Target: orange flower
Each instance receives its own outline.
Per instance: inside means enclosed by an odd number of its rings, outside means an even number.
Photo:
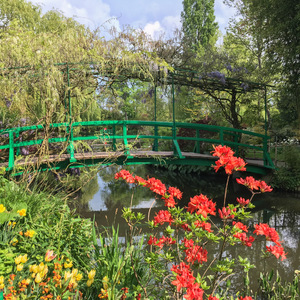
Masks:
[[[20,209],[22,210],[18,210],[17,213],[21,216],[26,216],[26,209]]]
[[[27,237],[33,238],[32,237],[37,233],[33,230],[29,230],[27,231],[23,234]]]

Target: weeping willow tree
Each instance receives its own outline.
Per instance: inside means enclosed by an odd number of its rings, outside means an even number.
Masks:
[[[67,112],[72,111],[72,121],[91,120],[101,120],[101,112],[97,102],[98,95],[102,93],[116,81],[123,81],[132,77],[149,81],[153,80],[151,64],[160,65],[165,65],[150,49],[146,44],[150,45],[147,36],[139,31],[130,31],[116,34],[110,41],[104,41],[99,30],[92,31],[71,18],[67,18],[57,11],[51,11],[42,15],[40,7],[23,0],[3,0],[0,4],[0,87],[1,91],[0,100],[0,115],[3,127],[18,125],[59,122],[66,121]],[[68,107],[68,97],[72,98],[72,108]]]

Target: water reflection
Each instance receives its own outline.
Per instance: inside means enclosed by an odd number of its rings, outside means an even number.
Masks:
[[[300,230],[300,196],[273,192],[257,195],[254,199],[254,203],[256,207],[253,212],[253,219],[249,220],[249,225],[253,230],[253,225],[257,223],[268,223],[277,230],[280,236],[284,241],[283,247],[288,254],[286,260],[282,261],[273,258],[261,259],[262,249],[265,249],[266,243],[263,239],[253,244],[251,251],[246,247],[232,247],[226,251],[227,257],[248,257],[251,252],[251,262],[257,267],[250,274],[252,279],[255,278],[253,284],[256,284],[260,271],[269,271],[273,269],[279,269],[282,280],[291,280],[293,276],[293,272],[300,269],[300,248],[299,244]],[[95,218],[99,226],[110,226],[113,224],[119,224],[120,228],[120,234],[124,236],[127,229],[127,225],[121,216],[121,211],[122,207],[127,207],[131,205],[135,211],[139,211],[147,215],[149,208],[155,199],[153,193],[143,187],[135,188],[121,180],[117,181],[113,179],[118,167],[110,167],[100,172],[95,180],[90,182],[91,186],[81,199],[77,205],[79,214],[89,218]],[[145,178],[150,177],[155,177],[161,180],[167,185],[178,187],[182,191],[184,196],[179,205],[185,206],[192,196],[202,193],[213,199],[220,207],[223,202],[223,196],[226,178],[222,176],[217,177],[208,175],[182,175],[162,170],[164,169],[144,166],[125,167],[134,174]],[[235,202],[237,196],[249,197],[248,191],[244,187],[237,184],[233,180],[229,187],[228,202]],[[151,211],[151,217],[164,206],[161,201],[156,201]],[[212,255],[218,252],[214,243],[208,251]],[[147,232],[147,225],[142,229]],[[215,218],[214,222],[221,222]]]

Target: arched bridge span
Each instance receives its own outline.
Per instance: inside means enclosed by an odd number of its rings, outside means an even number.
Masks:
[[[95,121],[66,123],[58,123],[20,127],[0,130],[0,149],[1,167],[5,167],[6,171],[12,171],[16,174],[21,174],[29,166],[42,170],[83,167],[95,165],[100,163],[108,165],[113,164],[166,164],[211,166],[215,159],[210,153],[214,145],[220,144],[230,146],[235,151],[236,155],[244,158],[247,163],[247,171],[257,173],[264,174],[269,170],[275,168],[268,152],[268,136],[248,131],[231,128],[203,124],[168,122],[123,120],[123,121],[110,120],[108,121]]]

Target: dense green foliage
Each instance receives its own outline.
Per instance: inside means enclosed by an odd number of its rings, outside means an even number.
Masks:
[[[216,41],[218,25],[215,21],[214,8],[214,0],[183,0],[183,10],[181,14],[182,28],[185,40],[189,43],[190,47],[196,52],[200,49],[206,48],[214,45]]]

